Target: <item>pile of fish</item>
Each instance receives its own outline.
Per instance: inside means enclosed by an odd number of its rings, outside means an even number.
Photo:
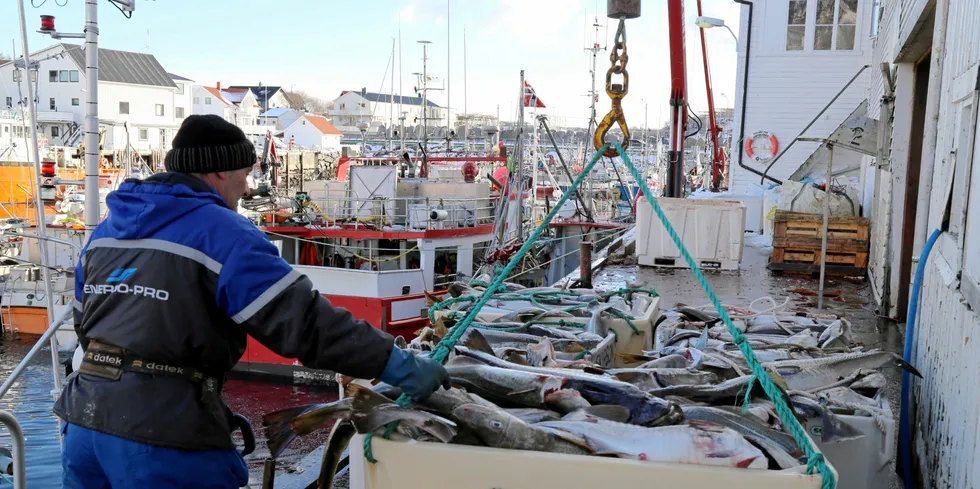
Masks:
[[[638,301],[581,290],[569,295],[551,290],[514,289],[490,301],[454,348],[446,364],[454,386],[404,408],[395,403],[400,389],[381,383],[370,388],[350,383],[345,399],[329,404],[296,407],[272,413],[264,418],[269,449],[275,457],[294,437],[308,434],[338,419],[328,442],[323,469],[328,474],[354,433],[383,432],[391,422],[399,421],[389,438],[571,454],[757,469],[791,469],[807,464],[801,449],[783,427],[772,404],[761,391],[726,327],[712,313],[685,307],[664,311],[650,351],[619,353],[618,368],[592,363],[585,354],[605,339],[610,307],[636,315]],[[886,381],[879,368],[895,364],[919,374],[895,354],[853,345],[848,322],[833,316],[761,314],[729,308],[735,322],[800,419],[819,419],[823,426],[823,442],[851,440],[864,435],[841,419],[839,414],[859,414],[884,419],[892,417],[882,399]],[[426,357],[460,316],[446,315],[404,347]],[[588,327],[538,324],[543,316],[550,323],[566,314],[588,317]],[[470,292],[456,285],[454,297]],[[473,302],[456,302],[458,312]]]

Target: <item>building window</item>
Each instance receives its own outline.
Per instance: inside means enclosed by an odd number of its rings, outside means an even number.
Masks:
[[[12,108],[12,97],[8,97],[10,96],[6,97],[6,107],[8,108]]]
[[[79,80],[79,71],[77,70],[73,70],[69,71],[70,78],[69,82],[78,82]]]
[[[62,82],[69,82],[69,74],[68,70],[61,70],[59,73],[59,81]]]
[[[80,102],[79,99],[80,98],[72,98],[71,101],[71,105],[74,106],[78,106]]]
[[[183,119],[184,117],[184,108],[182,107],[175,107],[175,117],[179,119]]]
[[[148,129],[144,128],[140,128],[139,131],[138,136],[140,141],[147,141],[148,139]]]
[[[50,131],[51,136],[54,137],[60,137],[60,128],[57,126],[51,126]]]
[[[49,82],[58,82],[58,71],[56,70],[50,70],[49,73]]]
[[[21,70],[17,69],[13,71],[13,82],[20,82],[22,79],[22,75]]]
[[[192,103],[195,105],[199,105],[200,103],[200,98],[198,97],[193,97]]]
[[[129,102],[119,102],[119,113],[122,114],[127,114],[131,113],[129,111],[130,107],[129,106]]]
[[[790,51],[803,50],[806,30],[806,19],[807,7],[806,9],[807,0],[790,0],[789,3],[786,49]]]
[[[178,83],[177,84],[177,91],[176,93],[180,95],[184,94],[185,92],[184,84]]]
[[[15,125],[14,127],[13,125],[13,133],[14,137],[23,137],[24,135],[24,127],[19,125]]]
[[[839,0],[837,35],[836,38],[836,50],[853,50],[855,46],[855,41],[857,17],[858,0]]]
[[[345,104],[343,103],[340,104],[340,109],[343,110],[345,109]]]
[[[49,109],[53,111],[54,110],[56,110],[56,105],[55,98],[50,98],[49,101]]]
[[[162,104],[155,104],[155,115],[158,116],[163,116],[164,114],[164,105]]]
[[[206,97],[205,100],[205,104],[207,105],[211,105],[212,101],[213,100],[209,97]]]

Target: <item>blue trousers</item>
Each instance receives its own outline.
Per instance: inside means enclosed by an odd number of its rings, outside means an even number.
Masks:
[[[248,471],[246,463],[236,450],[188,451],[151,446],[65,423],[63,427],[63,441],[62,458],[64,487],[76,489],[136,489],[181,488],[236,489],[248,484]]]

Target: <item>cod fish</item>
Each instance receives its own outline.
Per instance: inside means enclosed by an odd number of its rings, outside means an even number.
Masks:
[[[682,412],[675,404],[649,394],[632,385],[610,377],[590,374],[568,369],[555,369],[522,366],[503,361],[497,357],[463,347],[457,346],[456,352],[470,358],[464,361],[462,356],[454,358],[452,363],[477,361],[509,369],[562,377],[566,380],[564,387],[579,391],[583,397],[593,405],[602,404],[620,405],[630,410],[630,423],[649,426],[665,424],[674,424],[680,422],[683,418]]]
[[[583,438],[595,452],[616,454],[623,458],[650,461],[735,467],[740,468],[763,469],[768,468],[768,461],[762,452],[735,431],[716,424],[699,421],[688,421],[687,424],[647,428],[601,420],[563,421],[545,422],[535,425],[563,431]]]
[[[321,465],[317,487],[321,489],[332,489],[335,475],[344,451],[347,449],[350,441],[356,433],[356,429],[349,421],[341,420],[336,423],[333,428],[325,445],[324,453],[321,461]]]
[[[801,465],[800,457],[804,455],[793,437],[781,431],[777,431],[762,423],[753,415],[743,415],[719,408],[708,406],[681,406],[687,420],[705,421],[715,423],[735,431],[761,447],[780,469],[785,469]]]
[[[585,442],[571,435],[561,436],[529,424],[517,417],[502,410],[479,404],[465,404],[454,409],[454,417],[460,421],[461,426],[474,433],[487,447],[571,454],[589,454],[593,452]]]
[[[422,411],[404,408],[395,404],[385,397],[369,388],[356,384],[350,384],[347,389],[351,396],[332,403],[308,405],[284,409],[265,415],[263,421],[268,446],[273,458],[277,457],[288,444],[298,436],[306,435],[320,429],[329,421],[334,419],[348,421],[361,433],[372,432],[392,422],[402,421],[434,438],[447,444],[455,435],[455,423],[447,419]]]
[[[806,391],[832,384],[860,369],[875,369],[890,363],[895,364],[921,378],[922,376],[914,367],[906,362],[898,354],[879,350],[875,351],[844,353],[810,359],[777,361],[765,364],[765,366],[774,368],[785,380],[790,389],[795,390]]]
[[[563,389],[558,391],[551,393],[545,397],[545,401],[548,406],[555,411],[564,415],[580,411],[596,417],[625,423],[630,419],[630,412],[626,407],[615,405],[592,405],[586,400],[581,395],[578,391],[571,389]]]
[[[559,390],[566,381],[562,378],[554,375],[502,368],[488,365],[473,364],[463,365],[457,361],[447,367],[452,383],[495,403],[500,404],[539,408],[545,407],[545,396],[551,392]]]

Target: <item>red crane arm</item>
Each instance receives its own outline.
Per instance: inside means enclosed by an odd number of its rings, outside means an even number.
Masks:
[[[668,7],[669,49],[671,62],[670,125],[670,149],[668,167],[668,180],[666,184],[666,197],[683,197],[684,193],[684,135],[687,119],[687,102],[686,97],[687,91],[683,4],[683,0],[667,0]]]

